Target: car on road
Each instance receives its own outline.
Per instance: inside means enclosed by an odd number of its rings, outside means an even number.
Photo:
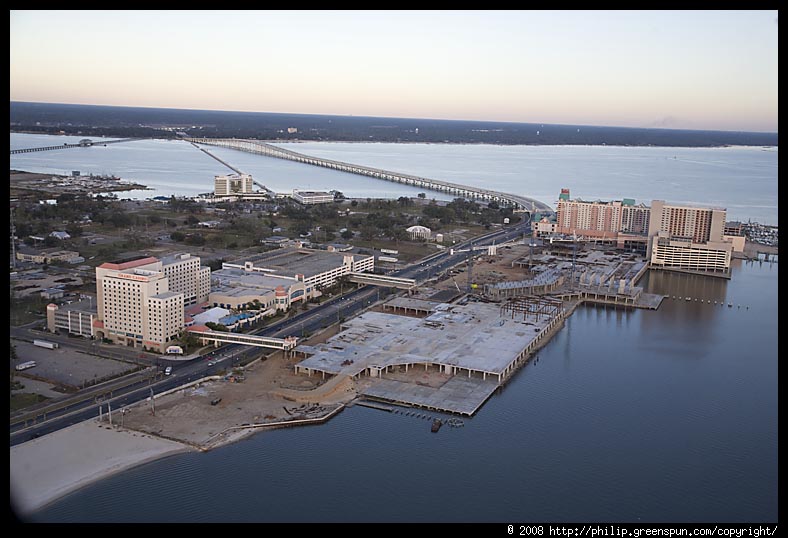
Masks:
[[[172,368],[173,367],[169,366],[165,368],[164,374],[168,376],[172,373]]]
[[[215,362],[211,361],[212,362],[208,362],[208,367],[210,367],[214,365],[215,364],[216,364]]]

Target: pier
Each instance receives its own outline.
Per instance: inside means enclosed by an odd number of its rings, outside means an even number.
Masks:
[[[501,205],[524,211],[537,211],[546,215],[555,213],[550,206],[532,198],[433,179],[338,161],[309,156],[256,140],[200,138],[184,138],[189,142],[228,148],[332,169],[340,171],[408,185],[414,187],[449,193],[463,198],[497,202]]]
[[[105,141],[100,141],[96,142],[89,139],[85,139],[75,144],[70,144],[66,143],[62,145],[20,149],[10,150],[10,155],[35,152],[58,150],[62,149],[81,148],[90,147],[98,145],[107,146],[105,145],[140,140],[139,138],[128,138],[124,139]]]

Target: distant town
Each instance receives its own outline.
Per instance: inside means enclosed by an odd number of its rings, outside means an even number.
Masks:
[[[59,134],[95,137],[174,138],[180,133],[186,136],[291,141],[335,141],[542,145],[600,145],[706,147],[734,145],[755,146],[778,146],[778,133],[609,127],[577,125],[420,119],[215,111],[10,102],[10,124],[12,132]]]

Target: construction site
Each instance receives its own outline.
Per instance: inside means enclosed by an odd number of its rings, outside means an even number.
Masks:
[[[582,302],[617,308],[657,308],[664,297],[645,293],[635,284],[646,269],[645,260],[633,254],[601,250],[515,244],[490,251],[479,251],[474,259],[434,278],[410,294],[396,296],[339,325],[329,327],[289,351],[272,351],[244,368],[231,369],[221,376],[208,378],[115,413],[114,422],[122,421],[123,427],[176,440],[203,450],[227,443],[261,429],[321,422],[353,403],[393,410],[404,406],[470,417],[521,367],[529,362],[563,325],[563,321]]]

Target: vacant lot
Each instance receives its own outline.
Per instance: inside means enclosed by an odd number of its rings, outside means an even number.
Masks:
[[[16,347],[18,359],[16,364],[32,360],[36,361],[37,366],[17,373],[17,377],[23,383],[26,376],[51,382],[51,384],[78,387],[87,382],[115,376],[134,370],[138,366],[117,360],[90,355],[72,349],[60,348],[52,350],[35,346],[27,342],[12,340]]]

